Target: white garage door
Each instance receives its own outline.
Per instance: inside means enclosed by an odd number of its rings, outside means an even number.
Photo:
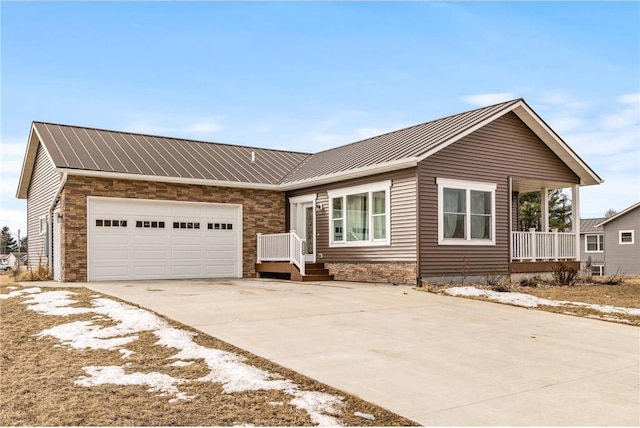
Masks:
[[[242,241],[241,205],[200,203],[93,197],[89,197],[87,202],[88,232],[87,264],[89,281],[136,279],[166,279],[242,277]]]

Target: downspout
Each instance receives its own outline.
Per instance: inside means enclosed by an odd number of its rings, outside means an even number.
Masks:
[[[59,199],[62,191],[66,183],[68,174],[65,171],[62,175],[62,179],[59,185],[55,195],[49,208],[49,212],[48,213],[50,221],[48,226],[49,248],[48,265],[51,270],[51,274],[53,274],[53,244],[54,246],[53,237],[53,222],[58,220],[53,218],[53,213],[56,203]]]

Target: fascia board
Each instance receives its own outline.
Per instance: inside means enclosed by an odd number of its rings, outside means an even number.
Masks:
[[[21,199],[26,199],[31,179],[39,145],[42,144],[43,147],[49,161],[54,168],[56,167],[46,147],[42,142],[42,139],[36,127],[34,122],[31,127],[26,148],[20,175],[18,186],[16,193],[16,198]]]
[[[502,110],[496,112],[492,115],[473,126],[446,140],[419,156],[419,162],[429,157],[452,144],[467,136],[483,127],[507,113],[511,111],[523,101],[519,101],[511,105]]]
[[[210,186],[264,190],[281,190],[279,185],[259,183],[235,182],[215,180],[188,178],[159,176],[100,171],[57,168],[58,172],[62,173],[66,173],[71,176],[83,176],[101,178],[130,180],[173,183],[178,184],[188,184]]]
[[[640,207],[640,202],[638,202],[619,213],[601,222],[594,226],[595,227],[599,227],[622,216],[636,208]]]
[[[580,177],[581,181],[580,185],[595,185],[605,182],[545,123],[526,103],[522,101],[513,108],[514,112],[566,165]]]
[[[283,191],[289,191],[321,185],[373,175],[417,166],[418,158],[409,158],[385,163],[377,165],[360,168],[343,172],[339,172],[315,178],[307,179],[299,181],[281,184],[279,189]]]

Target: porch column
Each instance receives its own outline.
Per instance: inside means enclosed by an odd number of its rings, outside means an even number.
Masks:
[[[541,232],[549,232],[549,188],[542,188],[541,209]]]
[[[578,262],[580,259],[580,211],[579,188],[580,188],[579,184],[573,184],[572,187],[572,231],[575,235],[575,258]]]

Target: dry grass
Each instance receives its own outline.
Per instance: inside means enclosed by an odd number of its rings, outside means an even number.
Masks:
[[[74,385],[74,381],[86,374],[82,367],[93,365],[124,365],[119,351],[95,350],[75,350],[59,345],[58,341],[50,337],[38,338],[34,336],[43,330],[70,321],[91,319],[94,313],[64,317],[44,315],[26,309],[22,297],[0,300],[0,332],[1,404],[0,425],[64,426],[164,426],[175,425],[188,426],[217,425],[221,426],[251,424],[262,426],[304,426],[313,425],[307,413],[289,404],[291,397],[280,391],[258,391],[228,394],[223,392],[220,384],[196,382],[181,385],[180,390],[190,395],[197,395],[196,399],[170,404],[168,398],[148,391],[146,386],[126,386],[110,385],[83,387]],[[302,390],[326,392],[344,397],[344,409],[340,419],[348,426],[381,426],[416,425],[412,421],[287,369],[183,325],[169,321],[174,327],[198,333],[194,340],[201,345],[239,354],[246,358],[248,363],[296,382]],[[202,361],[187,367],[168,367],[176,350],[155,345],[157,338],[151,333],[142,333],[137,341],[126,346],[136,352],[126,361],[132,364],[126,368],[127,372],[162,372],[180,378],[197,379],[210,371]],[[94,291],[75,288],[70,291],[80,294],[73,298],[86,307]],[[7,293],[10,282],[3,276],[0,282],[0,292]],[[354,411],[375,415],[374,421],[355,416]]]
[[[524,286],[518,283],[511,283],[505,279],[495,284],[466,284],[477,288],[505,292],[515,292],[529,294],[537,297],[555,301],[576,302],[598,305],[640,309],[640,276],[626,276],[622,277],[616,276],[614,280],[621,282],[617,285],[611,285],[605,284],[610,277],[594,277],[587,281],[583,280],[572,286],[562,286],[540,280],[532,280],[537,286]],[[604,313],[595,309],[569,305],[567,306],[539,306],[535,309],[558,313],[598,319],[632,325],[640,326],[640,316],[636,316],[624,314]],[[429,292],[440,293],[445,289],[457,285],[451,284],[443,284],[437,285],[427,284],[422,289]],[[469,296],[465,298],[487,301],[494,301],[484,296]]]

